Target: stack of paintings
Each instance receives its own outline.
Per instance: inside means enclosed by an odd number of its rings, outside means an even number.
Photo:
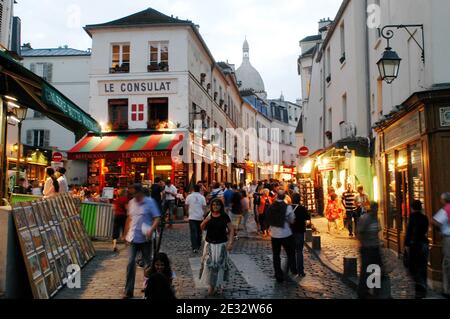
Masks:
[[[77,265],[81,270],[95,255],[95,250],[81,220],[73,198],[67,193],[48,199],[18,204],[13,209],[13,215],[34,298],[39,299],[50,299],[69,281],[69,269],[79,268],[72,266]]]

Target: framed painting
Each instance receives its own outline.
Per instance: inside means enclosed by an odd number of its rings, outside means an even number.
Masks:
[[[30,230],[31,232],[32,239],[34,246],[35,249],[38,250],[43,249],[44,247],[43,241],[38,227],[36,226]]]

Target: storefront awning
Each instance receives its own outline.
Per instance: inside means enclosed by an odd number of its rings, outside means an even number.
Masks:
[[[4,87],[1,94],[10,95],[17,99],[17,103],[31,109],[40,112],[50,119],[71,131],[75,133],[78,140],[88,132],[101,133],[101,126],[87,113],[42,78],[24,67],[10,56],[7,51],[0,50],[0,62],[1,72],[4,76]]]
[[[144,157],[157,157],[170,156],[171,150],[178,144],[183,142],[183,134],[172,133],[168,134],[148,132],[137,133],[132,132],[128,133],[107,133],[101,137],[90,133],[76,144],[68,153],[68,158],[72,160],[82,160],[108,158],[121,158]]]

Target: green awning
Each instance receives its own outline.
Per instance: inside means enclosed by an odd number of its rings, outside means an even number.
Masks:
[[[101,133],[101,127],[89,114],[79,107],[50,84],[40,77],[24,67],[10,56],[8,52],[0,50],[0,64],[4,82],[1,94],[13,96],[17,99],[19,104],[39,112],[60,125],[75,133],[77,140],[90,131],[97,134]]]

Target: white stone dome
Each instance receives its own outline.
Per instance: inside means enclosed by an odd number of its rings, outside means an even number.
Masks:
[[[249,57],[249,45],[246,39],[243,46],[243,60],[242,65],[236,70],[236,74],[237,80],[241,83],[240,90],[246,90],[251,89],[258,93],[265,92],[265,87],[264,82],[259,72],[251,65]]]

